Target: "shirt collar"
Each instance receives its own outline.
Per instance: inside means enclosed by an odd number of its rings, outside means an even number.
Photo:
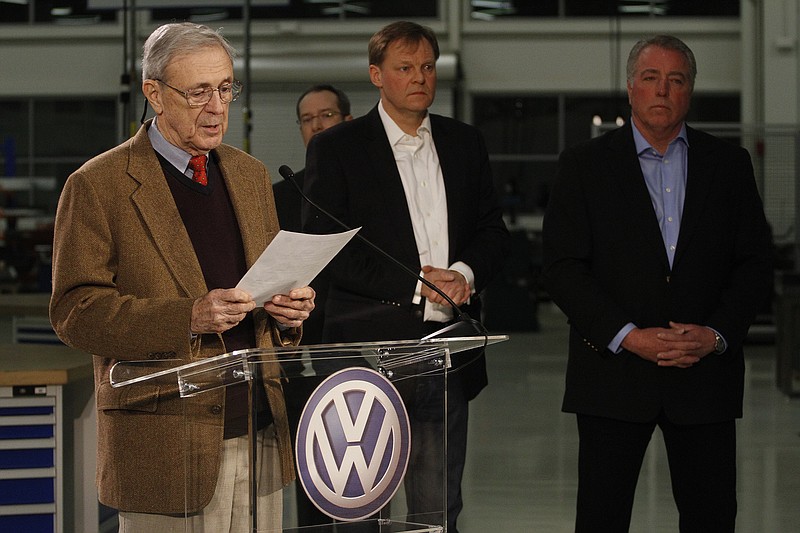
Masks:
[[[172,165],[183,173],[187,170],[191,154],[177,147],[168,141],[159,130],[157,124],[157,117],[148,130],[148,135],[151,143],[156,152],[158,153]]]
[[[634,140],[636,148],[636,153],[639,155],[648,150],[654,150],[654,149],[637,128],[632,118],[631,119],[631,124],[633,131]],[[680,139],[687,147],[689,146],[685,122],[681,126],[681,128],[677,136],[670,143],[671,146],[673,144]]]
[[[387,113],[381,100],[378,106],[378,111],[390,144],[393,148],[406,134]],[[430,117],[427,113],[417,130],[417,135],[421,135],[424,132],[430,133]]]

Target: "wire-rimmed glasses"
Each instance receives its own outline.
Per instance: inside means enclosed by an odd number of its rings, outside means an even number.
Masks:
[[[221,102],[227,104],[233,102],[240,96],[242,89],[242,83],[236,79],[231,83],[224,83],[218,87],[201,87],[188,91],[184,91],[168,84],[162,80],[158,79],[155,80],[184,96],[189,106],[193,108],[202,107],[206,105],[211,99],[214,92],[218,92]]]
[[[305,115],[300,117],[297,121],[298,124],[303,127],[307,127],[311,125],[314,120],[319,119],[323,124],[327,124],[331,122],[336,118],[343,115],[342,113],[337,111],[326,111],[315,115]]]

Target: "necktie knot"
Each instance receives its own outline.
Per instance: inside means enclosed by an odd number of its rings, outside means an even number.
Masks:
[[[207,185],[208,180],[207,179],[206,167],[207,155],[198,155],[192,157],[189,161],[189,166],[193,171],[193,175],[192,179],[196,182],[202,185]]]

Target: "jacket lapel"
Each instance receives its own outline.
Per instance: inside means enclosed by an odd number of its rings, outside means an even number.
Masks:
[[[712,164],[713,158],[707,156],[709,148],[697,131],[687,126],[688,154],[686,191],[679,235],[673,266],[677,265],[683,252],[686,248],[698,226],[709,194],[711,190],[712,177],[715,173],[718,165]]]
[[[258,258],[274,235],[268,236],[265,232],[265,222],[257,217],[243,215],[256,212],[263,213],[264,209],[258,201],[264,197],[264,191],[259,191],[258,183],[253,174],[253,170],[247,171],[241,167],[241,159],[232,157],[233,150],[223,144],[216,150],[220,167],[239,226],[247,265],[251,266]],[[278,228],[277,221],[273,227]]]
[[[381,197],[375,199],[384,204],[386,220],[390,222],[391,231],[396,241],[403,249],[402,253],[406,262],[413,258],[415,267],[419,267],[419,255],[417,250],[409,208],[405,193],[392,149],[390,145],[376,105],[366,117],[367,122],[365,130],[366,138],[364,145],[371,163],[371,168],[365,171],[371,173],[367,178],[376,181],[378,185],[377,190],[382,192]]]
[[[658,255],[666,270],[669,270],[669,262],[664,245],[664,241],[641,168],[637,154],[631,125],[628,121],[626,125],[610,134],[608,146],[612,156],[605,158],[608,164],[607,171],[610,176],[615,176],[612,182],[616,188],[616,192],[625,198],[625,206],[629,213],[630,220],[638,222],[631,224],[630,231],[641,232],[643,236],[638,241],[650,253]]]
[[[477,192],[466,184],[466,179],[468,175],[480,172],[480,168],[465,168],[470,165],[478,166],[479,162],[472,156],[476,154],[465,154],[453,131],[447,127],[447,123],[438,116],[431,114],[431,135],[434,140],[437,155],[442,172],[447,204],[448,219],[449,259],[451,263],[455,260],[455,251],[461,249],[461,235],[466,228],[456,221],[471,220],[471,216],[462,210],[474,204],[470,200],[469,195],[473,195]]]

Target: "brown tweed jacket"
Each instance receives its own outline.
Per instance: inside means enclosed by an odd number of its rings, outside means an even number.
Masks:
[[[223,434],[224,390],[220,389],[180,400],[174,380],[138,386],[111,388],[108,371],[117,361],[134,360],[163,364],[165,359],[178,359],[177,364],[225,353],[220,338],[207,334],[190,341],[189,326],[193,301],[207,292],[202,271],[147,133],[148,122],[133,138],[87,162],[67,179],[58,205],[53,252],[53,293],[49,311],[56,333],[66,344],[93,354],[98,422],[98,452],[97,481],[101,503],[120,510],[161,514],[195,512],[207,505],[214,493]],[[232,147],[224,145],[215,150],[238,220],[248,265],[252,264],[279,230],[268,174],[262,162]],[[264,381],[276,424],[282,461],[281,481],[286,485],[293,477],[291,446],[277,365],[264,364]],[[258,347],[298,343],[300,331],[292,330],[280,334],[275,323],[261,307],[254,311]]]

